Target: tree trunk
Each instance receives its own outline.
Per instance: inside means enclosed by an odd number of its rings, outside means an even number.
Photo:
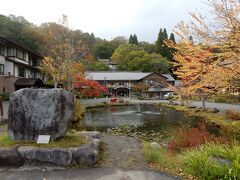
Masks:
[[[58,82],[56,79],[56,77],[53,77],[54,83],[54,88],[57,88]]]
[[[206,110],[205,99],[205,98],[202,99],[203,107],[204,112]]]

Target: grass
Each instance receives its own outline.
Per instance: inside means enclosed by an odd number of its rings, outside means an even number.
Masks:
[[[232,137],[240,141],[240,121],[238,120],[229,119],[227,115],[216,113],[212,113],[205,111],[203,111],[196,109],[189,108],[185,106],[174,105],[174,106],[165,105],[163,106],[167,106],[179,111],[184,111],[186,115],[191,116],[197,116],[201,117],[205,120],[209,122],[214,123],[220,126],[221,129],[223,134],[229,137]]]
[[[0,147],[5,147],[22,146],[28,146],[45,147],[76,147],[86,143],[86,138],[78,135],[68,135],[64,137],[57,139],[59,140],[53,141],[52,141],[48,144],[37,144],[36,142],[32,141],[13,141],[6,133],[0,135]]]
[[[183,172],[182,168],[183,169],[180,157],[179,155],[171,152],[166,149],[162,148],[158,149],[153,148],[150,146],[150,142],[142,141],[142,143],[143,153],[146,160],[151,168],[162,171],[162,172],[166,172],[174,175],[178,175],[185,178],[186,179],[192,179],[191,175],[184,172]]]
[[[181,157],[184,169],[186,172],[199,177],[202,179],[240,179],[240,146],[238,145],[228,145],[210,144],[206,144],[199,148],[187,151]],[[221,159],[225,159],[229,161],[231,163],[227,164],[221,164],[217,162],[212,159],[214,157],[221,157]]]
[[[158,149],[151,148],[150,142],[143,141],[142,144],[143,148],[143,152],[146,160],[152,168],[166,172],[183,177],[186,179],[231,179],[235,180],[240,179],[240,147],[238,144],[224,145],[209,143],[199,147],[186,150],[182,151],[179,153],[172,153],[171,151],[162,148]],[[227,160],[232,163],[229,165],[225,165],[219,164],[212,160],[211,157],[220,157]]]
[[[218,95],[212,96],[208,99],[211,101],[221,103],[240,103],[240,95],[236,95],[228,94],[229,95],[225,94],[221,94],[223,95]]]

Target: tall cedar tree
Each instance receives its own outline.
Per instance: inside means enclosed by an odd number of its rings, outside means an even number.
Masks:
[[[162,29],[162,27],[159,32],[157,41],[156,42],[156,52],[164,57],[165,57],[170,60],[172,60],[173,56],[173,51],[174,53],[173,49],[168,47],[165,42],[166,41],[168,40],[168,34],[166,28]],[[172,32],[169,39],[173,41],[175,43],[176,43],[174,34]]]
[[[129,44],[134,44],[138,45],[138,40],[136,34],[132,35],[132,33],[129,38]]]

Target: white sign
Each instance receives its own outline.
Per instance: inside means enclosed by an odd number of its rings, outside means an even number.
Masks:
[[[50,135],[39,135],[37,140],[37,144],[48,144],[50,140]]]

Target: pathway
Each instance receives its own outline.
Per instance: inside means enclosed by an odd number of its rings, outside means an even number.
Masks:
[[[141,151],[141,145],[137,139],[135,138],[123,136],[103,135],[101,138],[105,145],[105,150],[102,163],[102,166],[111,167],[121,168],[134,169],[146,169],[146,165],[144,161],[144,157]]]
[[[30,180],[44,180],[42,179],[51,180],[79,180],[143,180],[168,180],[181,179],[178,177],[174,177],[167,174],[155,171],[148,169],[146,164],[145,164],[143,155],[141,151],[141,146],[139,142],[136,138],[122,136],[102,135],[101,140],[105,143],[105,148],[103,158],[101,162],[100,167],[92,168],[70,169],[61,168],[55,167],[25,167],[17,169],[0,169],[1,180],[13,180],[17,179]]]
[[[4,172],[0,172],[1,180],[41,180],[45,179],[46,180],[171,180],[175,179],[165,174],[160,173],[152,171],[142,170],[125,170],[117,168],[84,168],[80,169],[75,169],[53,170],[9,170]]]
[[[233,110],[240,111],[240,104],[233,104],[219,103],[207,102],[205,103],[207,108],[216,108],[222,111],[225,110]],[[166,100],[137,100],[125,98],[125,100],[126,100],[132,103],[167,103],[170,101]],[[191,103],[190,104],[195,106],[198,107],[202,107],[202,102],[200,101],[191,101]],[[178,104],[178,101],[174,101],[177,102]]]

